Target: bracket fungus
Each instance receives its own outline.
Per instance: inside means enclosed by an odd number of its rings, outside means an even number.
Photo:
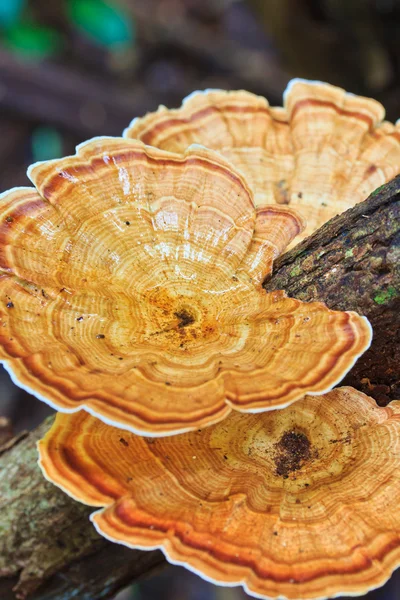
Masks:
[[[287,206],[255,207],[251,193],[241,175],[219,154],[194,145],[181,156],[123,138],[96,138],[78,147],[76,156],[35,164],[28,173],[36,188],[17,188],[3,194],[0,206],[0,357],[16,383],[61,411],[74,412],[82,408],[108,423],[144,435],[160,436],[186,431],[220,421],[233,409],[254,412],[286,406],[307,393],[319,394],[333,388],[370,344],[371,328],[367,320],[352,312],[331,311],[321,303],[305,303],[286,297],[284,292],[265,293],[261,285],[275,258],[301,229],[301,219]]]
[[[266,99],[245,91],[208,90],[194,93],[187,97],[180,108],[171,110],[162,106],[155,112],[134,120],[124,133],[124,137],[141,139],[145,143],[175,152],[183,152],[189,144],[196,142],[218,151],[241,170],[253,191],[256,205],[260,207],[270,204],[289,205],[298,211],[307,223],[307,227],[294,243],[309,235],[334,216],[362,201],[379,186],[387,182],[400,172],[400,125],[383,121],[385,113],[382,105],[375,100],[347,93],[342,89],[325,83],[294,79],[289,84],[284,94],[284,107],[270,107]]]
[[[351,388],[337,388],[324,397],[308,396],[284,410],[252,415],[234,412],[222,422],[199,431],[150,440],[106,425],[84,412],[68,415],[59,413],[53,426],[39,444],[40,464],[45,477],[77,500],[91,506],[104,507],[92,514],[91,519],[99,532],[112,541],[140,549],[161,548],[169,561],[187,567],[205,578],[222,585],[241,585],[251,594],[261,598],[315,599],[347,594],[360,595],[383,584],[400,563],[400,512],[397,505],[400,492],[400,401],[394,401],[386,408],[378,407],[372,399]]]

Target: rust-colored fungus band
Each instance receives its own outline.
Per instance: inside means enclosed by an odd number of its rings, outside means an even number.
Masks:
[[[294,207],[308,224],[302,233],[292,244],[309,235],[330,219],[363,200],[375,189],[391,179],[400,172],[400,126],[384,121],[384,110],[381,104],[372,99],[346,93],[343,89],[324,83],[294,79],[289,85],[284,95],[284,108],[271,108],[266,99],[244,91],[208,90],[191,94],[178,109],[169,110],[164,107],[141,118],[136,118],[123,134],[128,138],[140,139],[151,145],[176,152],[183,152],[190,143],[200,143],[219,152],[243,173],[254,193],[256,206],[260,207],[274,203]]]
[[[303,227],[302,219],[292,208],[278,205],[255,207],[251,191],[241,175],[219,154],[194,145],[183,156],[146,146],[141,142],[119,138],[97,138],[79,147],[76,156],[33,165],[28,173],[38,189],[20,188],[5,193],[0,204],[0,357],[16,382],[59,410],[69,412],[84,409],[108,423],[148,436],[168,435],[210,425],[226,417],[233,408],[245,412],[284,407],[307,393],[322,393],[334,387],[370,343],[371,331],[368,321],[354,313],[331,311],[321,303],[306,304],[277,292],[266,294],[261,285],[273,262]]]
[[[377,407],[372,399],[351,388],[339,388],[322,397],[308,396],[286,409],[255,415],[232,413],[222,422],[208,428],[176,436],[150,440],[108,426],[84,412],[71,415],[59,414],[54,425],[39,445],[41,467],[46,477],[77,500],[93,506],[106,507],[92,515],[92,520],[101,534],[113,541],[137,548],[162,548],[168,560],[182,565],[222,585],[242,585],[252,594],[265,598],[311,599],[332,597],[341,594],[360,595],[383,584],[400,562],[400,514],[397,503],[400,492],[400,401],[393,402],[386,408]]]

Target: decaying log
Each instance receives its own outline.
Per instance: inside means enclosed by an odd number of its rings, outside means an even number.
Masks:
[[[400,175],[390,183],[376,190],[369,199],[332,220],[298,246],[278,259],[273,276],[264,286],[266,290],[284,289],[288,295],[304,301],[320,300],[325,302],[331,309],[354,310],[368,317],[373,327],[374,336],[370,349],[362,356],[342,383],[355,387],[375,398],[379,404],[386,405],[391,399],[400,399]]]
[[[64,600],[72,598],[90,600],[111,598],[116,591],[163,562],[162,553],[133,551],[106,541],[98,536],[87,519],[91,509],[74,501],[43,479],[37,464],[36,442],[51,425],[50,418],[32,433],[3,450],[0,456],[0,597],[4,600],[19,598],[33,600]],[[379,189],[364,203],[329,222],[314,235],[277,261],[275,272],[265,286],[266,290],[285,289],[288,294],[304,300],[324,300],[331,308],[352,309],[368,316],[374,329],[374,339],[371,348],[347,376],[346,382],[370,393],[383,403],[396,396],[400,398],[399,368],[400,362],[400,176],[388,185]]]
[[[0,599],[7,600],[26,597],[33,600],[65,600],[71,598],[82,600],[106,599],[111,597],[132,580],[145,573],[163,561],[162,553],[158,552],[139,552],[108,542],[97,534],[87,519],[93,509],[74,501],[43,478],[37,464],[36,443],[51,425],[54,417],[50,417],[33,432],[0,455]]]

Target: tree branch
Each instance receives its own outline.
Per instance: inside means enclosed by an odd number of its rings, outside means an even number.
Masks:
[[[44,479],[37,464],[36,443],[51,426],[54,417],[50,417],[33,432],[0,455],[0,599],[7,600],[18,598],[27,598],[34,600],[59,600],[71,597],[74,590],[80,600],[106,599],[111,597],[132,580],[145,573],[163,561],[162,553],[134,551],[107,541],[96,533],[88,518],[93,509],[76,502]]]
[[[109,80],[105,81],[97,76],[89,76],[63,65],[44,62],[36,64],[33,69],[31,63],[20,60],[11,54],[0,49],[0,108],[25,118],[53,124],[74,133],[82,139],[95,135],[121,135],[123,130],[136,115],[144,114],[149,110],[155,110],[162,99],[155,94],[150,95],[139,81],[129,88]]]
[[[163,562],[162,553],[134,551],[109,542],[98,536],[87,518],[92,509],[74,501],[43,478],[37,464],[36,442],[51,425],[52,419],[48,419],[36,430],[10,447],[9,442],[0,455],[0,597],[4,600],[17,598],[33,600],[63,600],[74,597],[83,600],[107,599],[131,581]],[[392,182],[379,189],[365,202],[329,222],[313,236],[278,260],[274,274],[265,285],[266,290],[285,289],[288,294],[304,300],[324,300],[331,308],[352,309],[367,315],[374,329],[374,340],[370,349],[347,376],[346,382],[368,392],[384,403],[396,395],[400,398],[399,368],[400,360],[400,344],[395,332],[400,330],[400,176]]]
[[[374,337],[370,348],[358,361],[342,384],[351,385],[375,398],[379,404],[386,405],[391,399],[400,399],[400,175],[390,183],[377,189],[367,200],[333,219],[303,242],[277,260],[272,278],[264,284],[265,290],[284,289],[288,295],[304,301],[323,301],[332,309],[353,310],[368,317],[373,327]]]

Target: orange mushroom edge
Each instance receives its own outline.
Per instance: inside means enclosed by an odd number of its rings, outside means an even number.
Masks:
[[[349,387],[335,389],[324,396],[307,396],[286,409],[254,415],[232,412],[224,421],[207,428],[176,436],[153,439],[137,436],[107,425],[83,411],[71,415],[59,413],[53,426],[39,445],[40,465],[46,478],[77,500],[101,508],[90,516],[97,530],[110,541],[145,550],[161,548],[169,562],[181,565],[220,585],[242,585],[250,594],[260,598],[315,599],[347,594],[360,595],[383,584],[400,563],[400,512],[397,507],[400,489],[400,401],[394,401],[386,408],[378,407],[374,400]]]
[[[291,245],[308,236],[331,218],[362,201],[379,186],[387,182],[400,172],[400,127],[383,120],[385,113],[383,106],[375,100],[347,93],[342,89],[323,82],[295,79],[290,82],[284,95],[284,108],[270,107],[267,99],[244,91],[207,90],[193,93],[185,100],[180,108],[169,110],[162,106],[157,111],[135,119],[124,133],[124,137],[140,139],[149,144],[179,153],[194,141],[218,151],[231,161],[245,176],[254,193],[256,206],[261,207],[269,204],[288,205],[298,211],[308,224],[305,230]]]
[[[0,205],[0,359],[15,382],[58,410],[71,413],[84,409],[107,423],[146,436],[164,436],[196,429],[223,420],[233,409],[247,413],[284,407],[308,394],[322,394],[336,385],[371,343],[371,329],[367,319],[352,312],[331,311],[323,303],[306,303],[286,297],[283,291],[266,293],[261,285],[274,260],[301,229],[303,221],[292,208],[279,205],[256,207],[252,193],[240,172],[218,153],[196,145],[179,154],[147,146],[141,141],[118,138],[96,138],[79,146],[75,156],[34,164],[28,171],[35,188],[16,188],[2,194]]]

